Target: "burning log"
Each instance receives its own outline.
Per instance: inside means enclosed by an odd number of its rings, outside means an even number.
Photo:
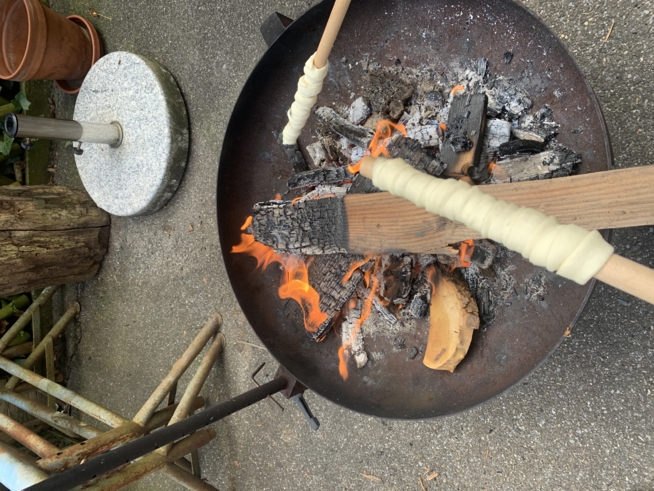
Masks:
[[[480,160],[482,136],[484,132],[488,99],[485,94],[464,94],[454,96],[450,108],[445,138],[441,150],[441,160],[446,166],[445,175],[452,177],[468,178],[472,170],[477,168]]]
[[[287,185],[290,189],[294,189],[306,187],[314,187],[320,185],[341,183],[344,181],[350,181],[355,177],[350,173],[349,173],[346,167],[325,167],[323,168],[307,171],[296,174],[289,179]]]
[[[364,349],[363,335],[360,329],[357,329],[357,325],[361,323],[362,310],[363,306],[361,300],[357,299],[351,299],[348,308],[341,326],[341,337],[343,345],[348,344],[348,351],[354,357],[357,368],[361,369],[367,364],[368,358],[367,354]]]
[[[362,194],[377,193],[382,191],[373,185],[371,180],[357,173],[352,185],[348,191],[348,194]]]
[[[326,314],[327,318],[312,335],[317,340],[321,339],[332,326],[334,318],[356,291],[358,285],[363,278],[363,273],[358,269],[349,274],[353,257],[341,254],[316,257],[309,267],[309,275],[312,279],[311,283],[320,296],[319,310]]]
[[[479,320],[477,304],[471,295],[468,285],[462,280],[457,277],[444,275],[434,268],[430,278],[433,289],[430,304],[430,327],[425,355],[423,362],[427,367],[437,370],[446,370],[453,372],[456,367],[465,356],[469,348],[474,330],[479,328]]]
[[[581,156],[570,150],[566,149],[560,150],[552,150],[529,156],[521,156],[497,162],[490,168],[491,174],[490,183],[494,184],[526,181],[549,178],[567,176],[573,173],[581,160]]]

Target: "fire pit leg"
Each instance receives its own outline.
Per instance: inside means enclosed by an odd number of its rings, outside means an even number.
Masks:
[[[317,431],[320,425],[319,421],[311,412],[306,401],[303,397],[303,393],[308,389],[304,385],[295,379],[295,377],[282,366],[280,365],[274,378],[283,377],[289,382],[285,389],[279,392],[287,398],[291,399],[295,402],[313,430]]]

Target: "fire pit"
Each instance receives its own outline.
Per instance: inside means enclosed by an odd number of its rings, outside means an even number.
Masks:
[[[581,287],[537,269],[516,255],[504,259],[515,280],[515,288],[495,310],[492,326],[475,334],[469,353],[453,374],[432,371],[424,367],[415,353],[425,349],[428,325],[421,326],[400,336],[378,335],[366,342],[366,349],[377,354],[362,370],[351,370],[347,381],[343,381],[338,371],[340,336],[328,335],[318,345],[306,334],[302,312],[294,301],[278,299],[279,271],[254,272],[254,260],[228,252],[240,241],[240,227],[255,203],[288,191],[285,184],[294,171],[284,151],[277,145],[273,132],[284,127],[285,110],[292,99],[301,67],[316,45],[332,5],[323,3],[310,10],[287,29],[269,50],[251,75],[240,97],[225,136],[218,181],[218,213],[222,250],[235,293],[251,325],[272,354],[305,385],[331,400],[356,411],[390,418],[424,418],[456,412],[480,403],[504,391],[532,371],[558,345],[566,329],[573,324],[593,285]],[[322,106],[349,101],[351,93],[358,94],[369,73],[375,68],[396,67],[415,69],[427,66],[442,72],[466,60],[486,58],[493,73],[517,80],[531,97],[536,109],[548,103],[561,127],[557,141],[581,155],[580,173],[607,169],[611,160],[608,137],[597,101],[574,63],[557,38],[524,9],[508,1],[485,5],[470,1],[450,2],[411,2],[398,6],[397,2],[369,0],[353,3],[331,57],[331,68],[318,102]],[[544,300],[534,302],[529,287],[538,277],[546,283],[548,293]],[[301,149],[314,142],[316,120],[311,118],[299,141]],[[509,64],[504,54],[513,54]]]

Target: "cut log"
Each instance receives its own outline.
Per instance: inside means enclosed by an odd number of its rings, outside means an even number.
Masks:
[[[468,352],[474,330],[479,327],[479,320],[477,304],[471,295],[467,284],[462,280],[456,277],[444,275],[437,271],[433,276],[434,290],[431,296],[430,307],[430,327],[427,345],[423,362],[427,367],[438,370],[446,370],[452,372]]]
[[[480,160],[482,137],[485,129],[486,113],[488,99],[485,94],[462,94],[454,97],[451,104],[445,137],[441,150],[441,161],[446,165],[445,176],[462,178],[470,182],[469,176],[472,170],[477,168]]]
[[[516,157],[496,162],[491,169],[490,183],[495,184],[528,181],[540,179],[549,179],[555,177],[568,176],[574,172],[581,161],[581,156],[570,150],[565,149],[563,150],[552,150],[533,155]]]
[[[285,210],[269,217],[256,217],[255,239],[282,253],[302,254],[303,247],[310,247],[314,238],[320,246],[311,248],[318,253],[321,249],[355,254],[412,253],[437,254],[451,254],[446,245],[470,239],[480,239],[480,234],[459,224],[434,215],[401,198],[385,193],[349,194],[342,200],[332,198],[330,204],[312,203],[308,206],[324,211],[326,216],[315,222],[304,220],[308,213],[302,209],[301,215],[289,202],[272,202]],[[654,179],[654,165],[574,176],[519,183],[480,186],[485,193],[516,204],[535,208],[548,215],[557,217],[561,223],[574,223],[589,230],[654,225],[654,194],[651,190]],[[255,217],[259,208],[269,206],[264,203],[255,206]]]
[[[83,192],[55,186],[39,186],[17,187],[0,187],[0,296],[10,295],[47,286],[84,281],[95,275],[107,250],[110,218],[108,214],[96,207],[92,200]]]
[[[325,184],[334,184],[349,180],[349,181],[353,180],[355,176],[353,174],[349,173],[346,167],[326,167],[318,169],[312,170],[296,174],[289,179],[287,184],[290,189],[294,189],[306,187],[313,187]]]

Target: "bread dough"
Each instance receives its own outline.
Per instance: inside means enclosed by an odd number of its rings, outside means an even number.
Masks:
[[[304,67],[304,74],[300,79],[298,83],[298,89],[295,95],[295,99],[287,114],[289,121],[283,131],[283,145],[291,145],[295,144],[310,114],[311,110],[316,102],[318,94],[321,92],[324,79],[328,73],[329,63],[319,69],[315,67],[314,62],[315,52],[307,61]]]
[[[614,250],[597,231],[588,231],[574,224],[562,225],[554,217],[550,217],[537,210],[504,202],[482,192],[481,188],[456,180],[435,178],[417,170],[401,159],[378,158],[375,162],[372,171],[374,186],[409,200],[430,212],[461,223],[479,232],[485,237],[496,241],[521,254],[535,265],[544,267],[580,284],[584,284],[600,270],[612,255]]]

